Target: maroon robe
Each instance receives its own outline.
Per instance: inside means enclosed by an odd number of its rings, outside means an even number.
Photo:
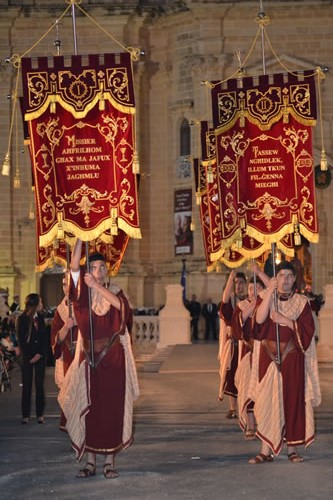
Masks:
[[[132,437],[128,442],[124,443],[122,438],[123,432],[126,375],[125,370],[125,360],[124,351],[119,339],[119,335],[124,335],[127,325],[129,332],[132,324],[132,312],[123,293],[119,289],[117,296],[122,304],[120,311],[111,305],[107,313],[103,315],[98,315],[91,310],[94,341],[94,355],[96,366],[90,369],[90,393],[91,403],[86,418],[86,432],[85,451],[104,455],[116,453],[132,444]],[[91,360],[90,343],[89,308],[88,288],[84,281],[84,271],[81,270],[78,284],[76,288],[71,278],[70,297],[73,303],[76,320],[83,339],[84,352],[82,354],[82,362],[85,356]],[[108,343],[115,334],[113,344],[108,347]],[[108,348],[106,354],[102,355],[104,347]]]
[[[230,369],[227,371],[225,383],[224,394],[237,397],[238,392],[234,380],[238,364],[238,341],[234,339],[233,346],[233,351]],[[234,310],[230,300],[228,303],[221,303],[220,310],[220,314],[224,320],[227,326],[231,326],[233,313]]]
[[[70,331],[62,343],[58,343],[58,333],[64,325],[64,321],[61,316],[57,307],[54,317],[52,321],[51,332],[51,344],[54,356],[57,361],[62,355],[63,367],[63,374],[64,377],[74,358],[74,353],[71,352],[70,337]],[[63,412],[61,412],[60,423],[60,429],[65,431],[66,419]],[[77,342],[78,329],[77,325],[74,325],[72,331],[73,342]]]
[[[304,352],[309,348],[315,329],[311,308],[309,304],[305,303],[304,307],[298,317],[294,322],[294,329],[284,326],[279,325],[279,331],[282,361],[281,366],[285,423],[285,429],[284,438],[288,446],[306,445],[305,436],[305,357]],[[262,325],[255,323],[254,336],[257,340],[265,341],[260,345],[259,370],[259,382],[262,380],[269,366],[273,361],[271,356],[275,356],[277,352],[276,345],[276,322],[275,324],[269,316]],[[283,354],[288,344],[290,345],[292,350],[285,355]]]

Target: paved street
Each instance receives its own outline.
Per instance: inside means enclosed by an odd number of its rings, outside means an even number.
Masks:
[[[58,430],[59,411],[56,399],[57,391],[53,381],[53,368],[47,368],[47,400],[46,423],[40,426],[33,418],[26,427],[20,424],[20,371],[12,372],[12,391],[0,394],[0,499],[104,499],[108,498],[133,500],[188,499],[264,500],[291,499],[327,499],[332,497],[333,479],[332,471],[333,461],[333,365],[320,365],[320,372],[323,397],[322,405],[316,410],[317,440],[304,454],[304,463],[292,464],[288,462],[285,451],[270,464],[248,465],[247,460],[259,450],[259,442],[245,442],[236,421],[225,419],[227,405],[218,401],[217,343],[174,347],[158,372],[139,371],[141,394],[135,409],[135,442],[132,447],[119,455],[116,463],[120,476],[116,479],[104,479],[100,461],[97,476],[81,480],[75,477],[78,468],[66,434]]]

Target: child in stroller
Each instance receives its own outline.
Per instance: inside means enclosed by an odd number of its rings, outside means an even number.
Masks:
[[[0,392],[4,392],[11,389],[10,375],[9,372],[14,368],[15,364],[19,365],[19,348],[14,346],[10,338],[10,333],[6,332],[1,334],[0,343]]]

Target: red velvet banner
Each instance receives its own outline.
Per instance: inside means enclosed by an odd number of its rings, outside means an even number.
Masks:
[[[314,77],[309,75],[296,76],[292,75],[269,75],[259,78],[259,83],[251,78],[228,81],[228,89],[222,89],[220,85],[213,85],[212,96],[214,123],[216,139],[217,175],[219,210],[221,221],[221,244],[212,256],[213,261],[223,256],[225,247],[231,247],[241,239],[245,248],[244,234],[265,246],[279,242],[288,249],[291,241],[286,244],[281,241],[290,233],[303,234],[310,242],[317,242],[319,233],[315,197],[312,151],[312,127],[315,123],[316,114]]]
[[[202,161],[199,163],[198,159],[194,159],[193,165],[197,198],[200,208],[200,219],[207,266],[208,271],[214,270],[220,261],[229,267],[238,267],[243,264],[246,260],[253,258],[258,259],[267,251],[271,250],[271,245],[267,242],[263,243],[246,234],[245,230],[238,228],[238,238],[227,241],[223,240],[221,227],[226,224],[222,213],[222,225],[219,199],[221,195],[218,190],[216,158],[215,151],[215,134],[213,129],[209,129],[207,122],[201,122],[201,141]],[[291,237],[287,236],[278,242],[278,248],[282,250],[285,255],[289,256],[293,256],[293,243]],[[227,191],[222,196],[227,196]],[[217,252],[218,258],[215,257]]]
[[[26,58],[22,60],[23,89],[22,110],[29,127],[30,150],[32,159],[33,181],[35,187],[37,230],[39,238],[38,246],[47,249],[57,240],[69,235],[79,237],[85,241],[95,240],[110,231],[116,241],[120,229],[127,236],[140,238],[137,185],[134,118],[135,108],[131,62],[129,53],[121,54],[90,55],[85,62],[81,56],[73,56],[68,66],[63,57],[57,57],[52,61],[42,57],[35,61]],[[126,237],[122,235],[114,253],[121,254]]]

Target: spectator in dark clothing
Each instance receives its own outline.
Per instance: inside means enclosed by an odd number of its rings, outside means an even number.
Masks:
[[[217,323],[218,313],[217,304],[213,303],[211,298],[208,298],[207,303],[204,304],[202,310],[202,315],[204,316],[206,325],[205,332],[205,340],[208,340],[212,333],[212,339],[215,340],[217,339]]]
[[[188,303],[187,307],[190,313],[191,319],[191,327],[192,339],[194,340],[198,340],[198,324],[201,311],[201,307],[200,303],[196,300],[196,295],[194,294],[193,293],[191,301]]]
[[[44,318],[41,314],[43,307],[41,297],[35,293],[30,293],[25,300],[25,310],[17,317],[16,324],[16,330],[18,342],[22,356],[21,372],[22,370],[22,398],[21,402],[22,416],[22,424],[27,424],[31,414],[31,402],[33,375],[35,380],[36,406],[36,414],[38,423],[44,423],[44,407],[45,403],[44,384],[47,350],[47,338]]]

